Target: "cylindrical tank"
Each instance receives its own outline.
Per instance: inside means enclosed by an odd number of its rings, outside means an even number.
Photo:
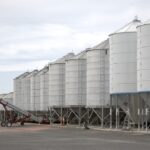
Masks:
[[[122,93],[133,93],[137,91],[137,72],[136,68],[137,62],[137,36],[136,27],[142,23],[137,19],[135,18],[134,20],[127,25],[122,28],[116,32],[110,35],[110,92],[111,94]]]
[[[22,99],[23,103],[22,106],[24,110],[30,110],[30,76],[29,78],[30,74],[29,72],[29,74],[23,77],[21,83],[22,87],[21,85],[22,95]]]
[[[31,72],[30,77],[30,91],[31,89],[30,94],[30,110],[32,111],[36,111],[40,109],[38,106],[38,105],[40,102],[40,93],[39,89],[40,89],[39,85],[39,81],[36,80],[39,80],[36,75],[38,74],[38,70],[33,70],[35,71]]]
[[[60,59],[58,59],[58,60],[54,62],[49,64],[49,106],[52,107],[60,107],[65,105],[65,61],[70,58],[74,56],[74,54],[73,53],[69,53],[69,54]]]
[[[107,40],[103,42],[96,46],[91,49],[87,50],[87,89],[87,97],[86,95],[87,101],[87,107],[96,107],[107,106],[105,105],[109,104],[109,41]]]
[[[14,79],[14,98],[13,96],[14,100],[14,105],[15,105],[23,109],[25,109],[24,101],[25,97],[24,99],[25,94],[24,91],[25,87],[24,84],[25,82],[24,81],[26,77],[27,76],[31,73],[28,72],[26,72],[22,74]]]
[[[40,109],[41,111],[45,111],[48,110],[49,98],[49,67],[47,66],[43,68],[40,72],[41,72],[40,75]]]
[[[11,104],[13,104],[13,92],[5,94],[0,94],[0,98],[1,98],[7,102]],[[4,110],[4,108],[1,104],[0,106],[0,111],[3,110]]]
[[[66,66],[65,87],[65,105],[68,106],[85,106],[86,104],[86,51],[84,51],[74,57],[66,61]]]
[[[149,92],[150,90],[150,21],[147,22],[137,27],[137,33],[138,41],[137,48],[138,46],[137,53],[137,80],[138,84],[137,85],[138,91],[145,92]]]

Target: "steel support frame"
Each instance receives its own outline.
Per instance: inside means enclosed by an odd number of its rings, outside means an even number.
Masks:
[[[88,118],[89,122],[88,120],[89,125],[96,125],[95,121],[96,122],[98,122],[97,126],[98,125],[102,126],[100,127],[103,128],[104,128],[107,122],[108,123],[109,121],[109,125],[110,127],[110,122],[112,122],[112,117],[111,112],[112,114],[112,108],[108,107],[99,107],[97,108],[87,108],[88,116]]]
[[[78,106],[74,107],[68,107],[68,115],[67,119],[68,117],[67,121],[68,119],[68,124],[75,123],[73,122],[77,121],[78,125],[81,126],[82,122],[86,121],[84,120],[88,121],[87,117],[87,113],[88,113],[85,107],[83,106],[79,107],[81,106]]]
[[[49,116],[50,124],[54,123],[56,121],[60,122],[63,126],[64,124],[67,119],[67,108],[63,107],[49,107]]]

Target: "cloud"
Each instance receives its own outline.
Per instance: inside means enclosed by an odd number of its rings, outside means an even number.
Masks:
[[[86,47],[90,47],[97,43],[107,37],[103,34],[105,33],[95,32],[96,33],[91,32],[79,31],[66,25],[52,24],[41,24],[43,23],[35,25],[36,24],[28,25],[21,25],[17,26],[9,25],[6,26],[2,25],[0,27],[0,31],[2,34],[0,35],[0,39],[2,39],[0,42],[1,43],[0,50],[0,62],[5,61],[6,61],[6,64],[11,62],[12,61],[14,62],[21,59],[26,60],[23,62],[29,61],[40,60],[49,60],[50,61],[56,58],[60,57],[73,50],[77,53],[78,52],[85,49]],[[10,67],[10,71],[14,68],[15,71],[19,71],[23,68],[18,67],[18,70],[17,69],[16,67]],[[4,71],[5,70],[9,71],[8,67],[4,66],[4,68],[3,69],[1,65],[0,70],[0,71]],[[28,66],[33,66],[28,64],[28,65],[25,65],[24,69],[28,69]]]
[[[109,34],[115,31],[133,19],[134,16],[137,15],[144,20],[149,20],[150,8],[149,10],[150,0],[128,0],[124,1],[116,0],[111,1],[109,0],[101,1],[103,0],[68,0],[70,1],[62,0],[6,0],[4,1],[0,1],[0,72],[19,71],[24,71],[33,69],[40,68],[49,62],[62,56],[71,51],[77,53],[87,48],[87,47],[91,47],[99,43],[107,38]]]
[[[34,69],[32,68],[36,69],[40,69],[44,66],[48,64],[49,60],[34,60],[36,61],[32,61],[18,62],[17,64],[17,62],[9,64],[6,64],[0,65],[0,68],[1,72],[11,72],[26,71],[30,71]]]

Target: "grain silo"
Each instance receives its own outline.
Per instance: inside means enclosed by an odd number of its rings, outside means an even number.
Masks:
[[[107,108],[107,105],[109,105],[109,40],[106,40],[104,41],[98,45],[92,48],[87,50],[87,93],[86,91],[87,97],[86,105],[90,110],[91,108],[91,114],[94,112],[97,117],[98,117],[97,119],[101,121],[100,122],[103,126],[103,121],[104,121],[98,114],[104,115],[104,109],[102,108]],[[91,116],[92,119],[92,115]],[[96,121],[98,120],[94,120]],[[93,117],[94,119],[94,116]]]
[[[65,61],[70,58],[74,56],[74,54],[72,53],[70,53],[65,56],[59,59],[54,62],[49,64],[49,105],[50,109],[54,112],[57,112],[54,114],[57,114],[57,116],[59,119],[62,113],[62,109],[61,111],[60,109],[65,106]]]
[[[109,104],[109,99],[108,95],[109,91],[109,54],[109,41],[107,40],[103,42],[89,50],[87,50],[87,107],[95,107],[104,106],[108,104]]]
[[[112,99],[116,101],[116,105],[120,105],[115,107],[121,107],[126,114],[131,114],[130,119],[134,121],[132,122],[137,122],[137,118],[133,113],[138,110],[136,110],[137,101],[136,100],[137,84],[137,72],[136,68],[137,64],[137,32],[136,27],[141,24],[141,21],[136,18],[134,20],[126,25],[122,28],[112,34],[110,34],[110,94],[112,95]],[[119,108],[116,109],[117,114],[118,116]]]
[[[40,111],[46,111],[48,110],[49,98],[49,68],[50,67],[46,66],[40,71]]]
[[[137,63],[138,79],[137,77],[138,85],[137,83],[138,91],[143,92],[149,92],[150,90],[150,21],[148,22],[147,22],[137,27],[138,42],[137,61],[138,61]]]
[[[30,75],[30,89],[31,87],[30,91],[31,89],[30,94],[30,111],[36,112],[37,111],[38,111],[39,106],[36,106],[41,104],[37,103],[39,104],[36,103],[41,101],[38,99],[40,99],[40,95],[39,91],[40,87],[39,88],[39,83],[37,83],[41,80],[37,81],[38,79],[37,78],[39,77],[36,77],[36,74],[38,74],[38,70],[35,70],[31,72]]]
[[[65,61],[70,58],[74,56],[73,53],[69,53],[68,55],[64,56],[64,57],[59,59],[54,62],[49,64],[49,104],[50,108],[52,105],[52,107],[54,106],[61,107],[65,105]]]
[[[22,87],[21,85],[22,93],[23,108],[25,110],[30,110],[30,90],[31,92],[30,87],[30,73],[28,74],[21,79],[21,83]]]
[[[13,101],[14,105],[15,105],[21,108],[22,109],[24,109],[24,105],[23,94],[23,79],[29,74],[31,73],[28,72],[26,72],[22,74],[14,79],[14,103]]]
[[[148,119],[150,114],[148,110],[150,109],[148,109],[150,106],[150,71],[150,21],[148,21],[142,24],[137,27],[137,36],[138,40],[137,49],[137,89],[139,93],[139,101],[140,103],[139,108],[138,106],[139,117],[142,116],[144,115],[142,114],[146,114],[146,118]],[[141,105],[142,102],[143,105]],[[145,121],[147,121],[146,119]]]
[[[83,114],[84,116],[85,111],[86,101],[86,51],[84,51],[67,60],[66,61],[65,74],[66,72],[65,79],[65,105],[69,108],[70,112],[69,111],[69,116],[68,120],[74,120],[69,117],[76,118],[76,122],[77,120],[80,124]],[[75,114],[77,115],[72,115]]]
[[[13,104],[13,99],[14,101],[13,96],[13,92],[9,92],[11,93],[1,94],[0,95],[0,99],[2,99],[7,102],[11,104]],[[5,114],[4,110],[5,110],[3,106],[0,104],[0,121],[4,120],[5,118]],[[9,108],[6,109],[9,110]],[[10,108],[10,110],[11,110],[11,109]]]

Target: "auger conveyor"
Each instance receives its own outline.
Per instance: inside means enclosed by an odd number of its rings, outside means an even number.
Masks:
[[[4,101],[6,100],[0,99],[0,104],[3,105],[3,106],[5,110],[6,111],[7,111],[7,107],[15,111],[16,112],[17,112],[21,114],[25,117],[30,119],[31,120],[39,123],[43,120],[41,119],[43,118],[37,117],[27,111],[23,110],[20,108],[12,104],[9,104],[11,103]]]

